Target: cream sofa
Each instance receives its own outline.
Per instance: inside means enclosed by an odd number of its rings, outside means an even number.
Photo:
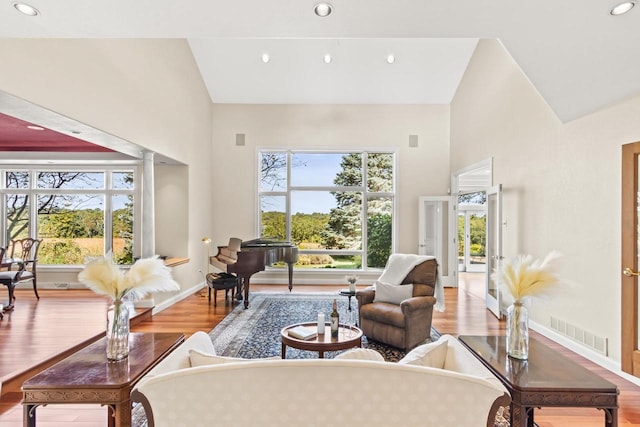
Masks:
[[[335,359],[297,360],[254,360],[211,357],[212,365],[190,367],[192,357],[197,356],[201,363],[207,363],[205,353],[216,354],[206,333],[196,333],[144,377],[132,392],[132,400],[143,403],[150,427],[209,426],[323,426],[327,425],[354,426],[447,426],[466,427],[493,426],[496,411],[509,402],[508,394],[499,381],[453,337],[444,336],[437,342],[418,347],[399,363],[384,362],[381,356],[372,350],[359,349],[348,351]],[[442,363],[444,368],[427,366]]]

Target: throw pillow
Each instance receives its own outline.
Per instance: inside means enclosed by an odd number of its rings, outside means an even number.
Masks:
[[[230,363],[241,362],[255,361],[260,360],[280,360],[280,357],[276,356],[265,358],[254,359],[250,359],[231,357],[221,356],[204,353],[198,350],[192,349],[189,352],[191,367],[192,367]]]
[[[422,345],[415,348],[405,355],[398,363],[401,364],[406,364],[431,367],[441,369],[443,369],[446,360],[448,345],[446,340],[438,341]]]
[[[376,286],[374,300],[373,302],[385,302],[398,305],[406,299],[412,297],[413,291],[413,284],[397,285],[393,285],[382,282],[376,282]]]
[[[356,348],[337,355],[333,358],[336,359],[363,360],[380,361],[384,362],[384,359],[382,355],[376,351],[371,349]]]

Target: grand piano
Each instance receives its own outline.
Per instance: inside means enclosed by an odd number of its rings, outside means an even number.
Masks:
[[[210,263],[228,273],[236,274],[238,281],[237,295],[238,299],[244,299],[244,309],[248,308],[249,300],[250,277],[260,271],[264,271],[266,267],[279,262],[287,263],[288,270],[288,285],[291,292],[293,285],[293,265],[298,261],[298,247],[289,242],[270,239],[256,239],[241,242],[239,251],[233,253],[230,258],[229,246],[218,246],[218,253],[210,258]]]

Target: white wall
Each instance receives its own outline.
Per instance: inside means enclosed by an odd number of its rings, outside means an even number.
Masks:
[[[620,229],[621,145],[640,140],[640,98],[636,98],[580,119],[564,124],[559,121],[499,41],[482,40],[478,45],[451,106],[451,171],[490,157],[494,157],[494,182],[503,184],[504,191],[504,255],[508,257],[522,253],[542,257],[555,248],[564,254],[564,264],[561,275],[575,285],[549,299],[533,301],[530,312],[533,321],[548,328],[551,315],[609,340],[610,360],[620,361]]]
[[[217,105],[213,106],[213,123],[214,161],[212,166],[214,177],[214,206],[217,216],[212,235],[214,246],[225,243],[233,236],[248,239],[257,237],[256,220],[256,148],[382,148],[398,149],[398,228],[397,251],[417,253],[418,235],[418,197],[422,195],[443,195],[448,191],[449,157],[449,107],[440,105],[423,106],[361,105]],[[245,146],[235,146],[236,133],[245,133]],[[408,147],[410,134],[418,135],[419,145],[415,148]]]
[[[166,226],[159,227],[157,239],[163,252],[168,252],[167,239],[176,238],[180,253],[170,254],[198,260],[205,259],[205,248],[200,241],[202,237],[211,233],[213,218],[210,193],[211,123],[210,100],[186,40],[142,39],[0,39],[0,90],[149,149],[187,165],[188,175],[182,177],[182,189],[164,189],[168,182],[161,177],[155,186],[161,193],[155,210],[166,211],[186,201],[188,205],[178,217],[167,216],[180,224],[187,232],[175,237]],[[203,281],[197,270],[203,266],[192,263],[174,268],[174,276],[185,292]],[[167,299],[169,295],[159,294],[155,297],[157,302]],[[171,191],[181,191],[180,197],[168,197]]]

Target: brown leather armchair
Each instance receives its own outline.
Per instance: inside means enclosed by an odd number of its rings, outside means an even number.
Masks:
[[[412,297],[404,300],[399,305],[386,302],[374,302],[375,296],[375,290],[371,289],[360,290],[356,294],[359,310],[359,324],[366,337],[407,351],[422,343],[430,336],[433,310],[436,300],[434,296],[437,278],[437,261],[432,259],[423,262],[412,269],[402,282],[402,284],[413,284]]]

